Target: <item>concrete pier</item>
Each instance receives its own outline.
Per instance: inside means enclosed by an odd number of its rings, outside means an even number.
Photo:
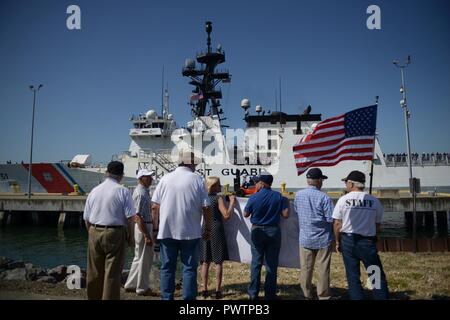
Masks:
[[[30,203],[27,196],[23,194],[0,194],[0,225],[5,226],[9,224],[28,224],[52,226],[58,229],[58,235],[64,236],[63,228],[74,227],[85,227],[82,218],[86,197],[77,195],[71,196],[45,194],[32,196]],[[425,227],[430,230],[432,236],[418,237],[417,242],[418,251],[435,251],[439,252],[448,251],[450,247],[450,238],[448,234],[448,213],[450,209],[450,195],[430,196],[420,195],[417,200],[417,224],[419,229]],[[398,193],[389,198],[386,194],[378,197],[387,212],[403,213],[408,230],[412,231],[412,198]],[[413,245],[412,238],[409,236],[404,239],[398,238],[380,238],[377,246],[380,251],[412,251]],[[237,206],[244,206],[247,200],[239,197]],[[435,220],[440,237],[434,237],[434,231]],[[335,203],[341,194],[330,195]]]
[[[83,212],[87,195],[34,194],[29,202],[27,195],[18,193],[0,193],[0,225],[4,226],[10,223],[32,223],[36,225],[49,224],[56,225],[63,228],[69,226],[78,226],[83,225],[81,214]],[[444,194],[431,195],[425,194],[421,194],[417,197],[416,206],[417,213],[416,220],[418,230],[422,229],[424,226],[431,230],[434,228],[434,212],[436,212],[436,218],[438,229],[447,232],[448,223],[447,212],[450,212],[450,194]],[[408,230],[412,230],[412,197],[408,194],[399,192],[393,193],[379,193],[377,195],[384,208],[385,212],[404,212],[406,225]],[[329,194],[335,203],[342,194],[330,192]]]
[[[63,212],[67,213],[74,212],[83,212],[85,202],[87,195],[78,195],[42,194],[33,194],[29,203],[28,198],[25,194],[11,193],[0,193],[0,211],[30,211]],[[425,212],[450,211],[450,194],[442,194],[433,196],[422,194],[417,197],[417,212]],[[384,194],[377,196],[384,208],[385,212],[405,212],[412,211],[412,197],[408,194],[399,193],[394,196],[388,196]],[[342,194],[330,192],[329,194],[335,203]]]

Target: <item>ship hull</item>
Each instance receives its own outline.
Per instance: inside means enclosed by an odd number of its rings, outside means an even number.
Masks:
[[[31,179],[31,193],[51,193],[70,194],[77,188],[79,193],[88,193],[105,179],[105,168],[71,168],[61,163],[37,163],[32,165],[31,170],[32,174]],[[0,192],[13,192],[28,193],[28,184],[29,168],[28,164],[0,164]],[[122,183],[131,186],[136,184],[136,179],[132,177],[124,177]]]

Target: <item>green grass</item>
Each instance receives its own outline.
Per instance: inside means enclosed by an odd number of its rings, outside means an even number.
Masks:
[[[387,276],[388,284],[392,299],[450,299],[450,253],[379,253]],[[86,299],[86,289],[71,291],[62,283],[55,285],[31,282],[4,281],[0,280],[0,298],[15,299],[33,298],[40,299],[45,295],[49,298],[56,297],[71,299]],[[247,289],[250,279],[250,270],[249,265],[233,262],[225,262],[223,270],[223,287],[224,299],[237,300],[247,300]],[[278,273],[278,295],[283,299],[300,300],[299,269],[279,268]],[[341,255],[333,252],[331,266],[331,286],[334,293],[345,299],[347,295],[347,286],[344,268]],[[157,295],[150,297],[138,297],[134,294],[122,292],[122,299],[160,299]],[[211,295],[215,288],[214,266],[212,265],[210,271],[210,276],[208,285]],[[201,289],[200,268],[198,278],[199,292]],[[181,292],[177,289],[175,297],[179,300]],[[366,289],[367,297],[370,298],[370,291]],[[263,267],[262,278],[263,283],[265,271]],[[315,274],[312,283],[317,282]],[[367,277],[363,275],[362,284]]]
[[[450,253],[421,253],[417,254],[405,253],[379,253],[385,270],[392,299],[422,299],[445,298],[450,299]],[[250,270],[248,265],[227,261],[224,265],[223,280],[223,290],[226,299],[247,299],[246,293],[250,277]],[[300,273],[298,269],[278,268],[278,295],[283,299],[300,299],[299,277]],[[346,299],[347,291],[347,284],[341,255],[333,253],[331,267],[331,286],[334,293]],[[211,268],[208,287],[215,289],[214,268]],[[361,283],[365,283],[367,276],[363,275]],[[315,283],[318,275],[314,274],[313,283]],[[370,298],[370,291],[366,290],[369,298]],[[264,268],[261,277],[264,279]],[[199,277],[199,286],[202,281]]]

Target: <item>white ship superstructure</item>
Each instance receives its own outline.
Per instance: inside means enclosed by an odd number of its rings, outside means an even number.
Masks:
[[[130,131],[131,142],[129,151],[120,158],[126,165],[128,175],[132,176],[140,168],[147,167],[157,171],[158,178],[176,167],[175,158],[180,150],[188,148],[202,155],[203,161],[197,168],[198,172],[206,176],[219,176],[223,184],[235,185],[235,179],[259,174],[263,170],[274,174],[274,187],[279,188],[285,183],[287,189],[297,189],[306,187],[306,180],[304,176],[297,176],[292,148],[304,135],[309,134],[322,119],[320,114],[311,114],[311,107],[306,108],[304,114],[288,114],[278,111],[263,110],[258,104],[255,108],[257,115],[250,115],[249,111],[251,107],[249,99],[242,99],[241,106],[244,111],[245,129],[232,130],[223,125],[223,111],[220,104],[221,91],[215,87],[221,82],[230,82],[231,77],[227,70],[216,71],[216,67],[225,61],[225,53],[219,45],[216,51],[212,50],[210,34],[212,30],[211,23],[207,22],[207,51],[197,55],[198,68],[194,59],[187,59],[182,74],[191,79],[190,84],[195,87],[190,98],[193,118],[184,128],[177,128],[174,119],[168,112],[168,95],[166,91],[163,107],[163,115],[159,117],[153,109],[137,120],[133,118],[134,129]],[[390,157],[387,162],[377,139],[375,145],[373,189],[407,189],[409,181],[406,159],[396,159],[404,161],[393,161]],[[414,175],[420,178],[423,189],[447,189],[450,185],[450,173],[449,156],[445,155],[436,161],[414,161]],[[344,161],[335,166],[321,168],[329,178],[324,187],[328,189],[343,189],[343,184],[341,179],[353,170],[359,170],[369,175],[371,168],[371,161]]]
[[[212,50],[210,34],[212,30],[211,22],[207,22],[207,50],[198,54],[195,59],[187,59],[181,74],[190,79],[189,84],[195,86],[189,99],[193,118],[184,127],[177,126],[175,116],[169,111],[169,93],[165,90],[160,114],[153,108],[143,114],[131,117],[132,127],[129,132],[131,141],[128,150],[117,157],[125,164],[125,176],[123,183],[129,186],[136,185],[136,171],[142,168],[149,168],[156,171],[156,183],[163,175],[177,168],[176,159],[180,151],[184,149],[192,150],[204,160],[196,169],[203,176],[218,176],[223,184],[239,187],[245,176],[253,176],[267,170],[274,175],[274,188],[281,188],[284,184],[287,190],[296,190],[306,187],[306,175],[297,176],[292,147],[305,135],[309,134],[322,119],[320,114],[311,114],[311,107],[306,108],[304,114],[287,114],[278,110],[264,110],[259,104],[255,108],[256,114],[250,114],[250,99],[242,99],[243,117],[246,124],[245,128],[235,130],[224,125],[223,110],[220,103],[222,94],[217,84],[231,82],[231,77],[227,70],[218,70],[217,66],[225,62],[225,53],[219,44],[216,50]],[[104,178],[105,167],[73,163],[33,164],[31,187],[34,192],[53,192],[68,193],[74,190],[75,184],[84,192],[88,192]],[[409,171],[405,155],[383,155],[378,139],[376,139],[374,151],[373,189],[409,189]],[[415,154],[412,160],[414,176],[421,179],[422,190],[450,191],[450,157],[448,153],[443,154],[421,155]],[[332,167],[321,167],[322,171],[330,178],[324,183],[324,188],[330,190],[342,190],[344,186],[341,179],[353,170],[360,170],[369,177],[372,161],[350,161],[346,160]],[[27,190],[28,164],[0,164],[0,191]],[[88,155],[81,155],[77,159],[88,160]]]

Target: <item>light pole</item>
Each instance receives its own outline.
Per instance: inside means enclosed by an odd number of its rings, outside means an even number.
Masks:
[[[412,193],[413,201],[413,252],[416,253],[417,249],[417,238],[416,229],[417,225],[416,216],[416,181],[413,177],[412,170],[412,163],[410,143],[409,120],[411,114],[408,109],[407,103],[405,81],[404,73],[404,69],[411,63],[411,58],[412,57],[408,56],[407,60],[402,66],[398,60],[394,60],[393,64],[400,69],[401,73],[401,84],[400,91],[402,98],[400,101],[400,104],[404,112],[406,132],[407,144],[407,155],[409,171],[409,178],[410,192]]]
[[[32,85],[29,86],[30,90],[33,91],[33,98],[32,119],[31,134],[30,155],[29,167],[28,180],[28,199],[30,202],[31,194],[31,184],[32,168],[32,164],[33,144],[34,124],[35,107],[36,97],[36,93],[41,89],[43,85],[41,84],[36,88]]]

